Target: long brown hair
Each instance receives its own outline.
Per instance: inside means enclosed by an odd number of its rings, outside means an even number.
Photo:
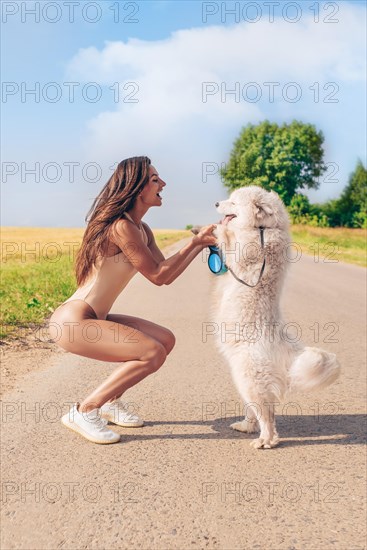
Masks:
[[[114,221],[122,217],[124,212],[132,208],[138,194],[149,181],[149,167],[151,160],[145,156],[126,158],[120,162],[115,171],[95,199],[85,218],[88,224],[84,233],[82,243],[76,257],[75,268],[76,278],[78,286],[84,283],[98,255],[104,255],[108,241],[110,228]]]

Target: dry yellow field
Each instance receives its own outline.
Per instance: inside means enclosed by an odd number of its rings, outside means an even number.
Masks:
[[[24,227],[1,227],[1,250],[2,272],[0,291],[1,306],[0,317],[0,338],[18,334],[20,328],[42,325],[56,307],[74,292],[77,287],[73,267],[76,252],[82,241],[84,228],[46,228]],[[331,228],[318,228],[303,226],[292,226],[292,240],[300,246],[303,252],[312,255],[316,253],[321,257],[326,256],[332,251],[338,261],[345,261],[362,266],[366,266],[365,229]],[[185,230],[157,229],[153,230],[158,246],[163,249],[181,239],[190,236],[192,232]]]
[[[74,292],[77,288],[73,266],[76,253],[81,244],[84,228],[47,228],[25,227],[1,227],[1,252],[2,272],[0,290],[1,307],[0,312],[0,338],[16,337],[21,333],[26,333],[29,327],[33,328],[44,323],[58,305]],[[153,231],[158,245],[162,249],[191,234],[185,230],[170,230],[161,229]]]
[[[0,257],[2,262],[7,263],[16,260],[22,260],[28,262],[46,260],[51,261],[61,254],[68,254],[74,251],[74,253],[81,244],[84,232],[84,228],[47,228],[25,227],[1,227],[1,238],[2,244]],[[183,230],[161,229],[153,230],[158,246],[162,248],[171,244],[182,238],[191,235],[190,231]]]

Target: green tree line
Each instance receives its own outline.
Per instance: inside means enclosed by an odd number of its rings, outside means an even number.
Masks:
[[[334,227],[338,226],[367,228],[367,171],[361,160],[358,160],[356,166],[339,198],[322,203],[311,204],[307,196],[302,193],[302,189],[319,189],[321,176],[326,172],[328,168],[323,159],[324,153],[323,147],[324,137],[322,132],[317,130],[314,125],[296,121],[280,126],[267,120],[257,125],[249,124],[241,130],[239,137],[235,140],[229,161],[220,173],[225,186],[231,191],[239,187],[250,185],[259,185],[268,190],[273,190],[278,193],[286,205],[293,223],[324,227]]]

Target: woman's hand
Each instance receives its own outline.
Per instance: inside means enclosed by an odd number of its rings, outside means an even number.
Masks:
[[[210,225],[201,227],[198,232],[195,231],[195,235],[192,240],[195,246],[200,246],[204,248],[210,245],[217,245],[217,238],[213,234],[214,229],[216,228],[216,224],[212,224]]]

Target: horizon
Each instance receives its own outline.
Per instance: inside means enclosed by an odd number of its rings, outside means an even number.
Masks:
[[[339,197],[359,159],[366,166],[366,61],[364,57],[366,4],[358,1],[288,3],[273,7],[273,14],[266,2],[251,3],[251,9],[237,3],[177,1],[129,2],[129,9],[117,11],[118,3],[95,1],[89,11],[76,6],[72,17],[64,4],[52,9],[38,6],[39,15],[28,13],[21,2],[16,13],[9,13],[8,3],[2,5],[3,83],[2,116],[2,182],[1,221],[4,226],[27,227],[85,227],[84,216],[121,158],[143,154],[149,156],[167,185],[164,192],[162,208],[147,212],[146,221],[153,228],[215,223],[217,215],[214,204],[227,197],[228,191],[221,182],[219,169],[229,158],[233,143],[244,126],[268,120],[280,124],[298,120],[312,124],[324,134],[324,160],[329,169],[322,177],[319,189],[300,190],[315,204]],[[20,32],[27,44],[25,49],[19,41]]]

